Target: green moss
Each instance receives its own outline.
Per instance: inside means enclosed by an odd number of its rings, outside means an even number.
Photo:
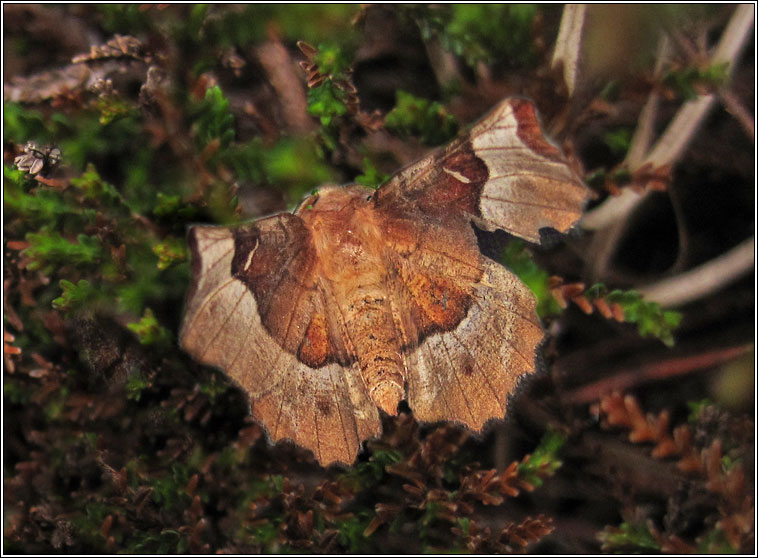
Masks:
[[[51,142],[53,138],[51,132],[40,111],[27,108],[18,103],[7,102],[3,107],[4,141],[22,144],[29,140],[36,140],[41,143],[47,143]]]
[[[368,513],[362,513],[348,518],[338,523],[339,539],[341,545],[351,553],[360,553],[366,547],[367,538],[364,534],[365,529],[367,528],[373,516]]]
[[[70,182],[73,187],[79,189],[82,193],[84,199],[92,200],[96,201],[105,206],[117,207],[125,202],[121,195],[114,186],[104,181],[92,163],[88,164],[84,173],[79,178],[72,178]]]
[[[616,290],[608,292],[603,284],[595,284],[587,290],[589,300],[602,295],[608,303],[619,303],[624,313],[624,321],[636,324],[639,332],[643,337],[650,336],[656,337],[669,347],[674,345],[673,333],[682,320],[682,314],[675,311],[664,311],[658,303],[645,301],[637,291],[632,290],[628,291]]]
[[[31,391],[20,381],[18,379],[5,377],[3,384],[4,397],[6,401],[14,404],[23,405],[27,404],[30,400],[31,396]]]
[[[315,188],[334,179],[333,169],[323,161],[319,152],[312,142],[304,138],[284,138],[265,152],[263,159],[264,172],[269,182],[287,193],[290,201],[294,202],[298,201]]]
[[[632,130],[627,127],[619,127],[613,130],[610,130],[604,134],[603,139],[606,144],[616,156],[624,155],[628,150],[630,146],[632,135]]]
[[[660,551],[661,549],[660,544],[655,540],[646,525],[642,524],[633,524],[628,522],[624,522],[617,528],[608,527],[598,535],[601,543],[601,547],[604,552],[639,552]]]
[[[192,12],[192,21],[196,22],[193,27],[198,29],[197,37],[202,43],[217,46],[233,46],[243,48],[252,43],[258,43],[266,39],[266,30],[269,25],[274,25],[286,41],[304,40],[314,44],[339,37],[345,44],[355,41],[355,32],[351,29],[350,22],[360,8],[356,5],[342,4],[293,4],[282,10],[279,6],[263,4],[255,4],[228,8],[203,6],[194,8]]]
[[[151,26],[151,15],[139,5],[135,4],[97,4],[97,9],[101,15],[101,24],[108,33],[134,34],[148,30]]]
[[[535,55],[532,37],[534,20],[538,12],[538,7],[532,4],[450,4],[439,6],[422,6],[413,8],[412,13],[425,39],[437,37],[444,49],[464,58],[469,65],[474,66],[479,62],[491,63],[496,60],[504,60],[514,65],[524,65],[533,62]]]
[[[537,299],[537,313],[542,318],[560,313],[562,309],[552,296],[549,286],[549,274],[535,263],[528,251],[523,241],[515,240],[508,243],[501,256],[501,262],[522,280],[530,289]]]
[[[458,125],[456,120],[440,103],[417,97],[398,89],[396,106],[387,116],[385,120],[385,127],[402,137],[414,136],[419,137],[421,141],[429,145],[439,145],[453,138],[458,130]]]
[[[335,86],[333,80],[327,79],[321,85],[312,88],[308,90],[307,99],[308,113],[319,118],[322,126],[327,127],[331,126],[336,118],[347,114],[347,107],[344,101],[345,97],[345,93],[340,89]]]
[[[98,98],[96,105],[97,109],[100,113],[99,123],[103,125],[109,124],[118,119],[133,115],[136,110],[135,106],[117,95],[109,95]]]
[[[375,485],[386,476],[386,466],[402,461],[403,457],[402,453],[395,449],[375,449],[367,462],[358,463],[353,467],[340,476],[341,479],[359,489]]]
[[[204,99],[193,108],[193,134],[200,149],[205,149],[212,141],[218,141],[222,148],[228,147],[235,138],[235,120],[229,106],[229,102],[219,86],[212,86],[206,90]]]
[[[170,474],[155,478],[149,478],[150,484],[153,490],[151,496],[154,502],[159,506],[168,510],[180,510],[189,506],[191,502],[191,498],[187,493],[185,488],[191,475],[188,468],[184,464],[178,463],[174,463],[171,467]]]
[[[527,460],[522,461],[518,467],[519,478],[535,488],[542,486],[545,478],[554,475],[557,470],[562,466],[562,462],[558,457],[560,451],[566,441],[566,437],[557,431],[549,430],[543,437],[538,445]]]
[[[4,205],[8,217],[21,217],[24,221],[24,226],[28,228],[38,228],[49,227],[68,234],[82,229],[95,221],[96,213],[95,209],[73,205],[72,201],[63,196],[60,192],[42,188],[27,192],[13,183],[6,181],[6,186],[3,191]]]
[[[44,408],[44,413],[47,420],[51,422],[61,420],[62,416],[70,390],[67,386],[63,386],[53,394],[47,401]]]
[[[740,550],[736,548],[730,543],[726,533],[722,529],[714,528],[699,539],[697,547],[697,552],[703,554],[739,554]]]
[[[150,308],[146,308],[142,318],[139,322],[131,323],[127,324],[127,327],[136,334],[141,344],[146,345],[166,345],[172,338],[170,331],[165,328],[158,322]]]
[[[83,234],[77,235],[75,242],[65,238],[56,232],[45,232],[41,233],[28,233],[25,237],[30,246],[21,252],[31,260],[28,269],[33,270],[41,269],[44,273],[49,274],[65,266],[83,269],[94,269],[104,259],[104,252],[101,244],[97,238]]]
[[[703,94],[708,91],[722,87],[727,83],[729,72],[729,62],[723,62],[704,67],[690,66],[672,69],[665,74],[662,79],[663,84],[673,89],[679,96],[685,100],[691,100],[696,98],[699,94]]]
[[[163,270],[183,262],[187,261],[187,248],[186,241],[182,238],[170,238],[163,242],[159,243],[153,246],[153,251],[159,259],[157,265],[158,269]]]
[[[75,284],[70,281],[63,279],[59,282],[62,292],[61,296],[52,301],[52,307],[66,313],[84,308],[94,300],[97,296],[97,292],[92,286],[89,281],[82,279]]]
[[[189,543],[186,535],[179,531],[174,529],[162,529],[156,534],[148,531],[135,533],[127,547],[127,552],[130,553],[140,554],[144,553],[151,554],[186,554],[189,548]]]
[[[199,385],[200,392],[207,395],[210,403],[213,404],[218,400],[220,396],[226,393],[229,388],[229,383],[223,380],[218,373],[210,374],[210,378]]]
[[[131,374],[128,378],[125,386],[127,398],[138,403],[142,397],[144,391],[151,385],[148,379],[141,373],[137,371]]]
[[[365,157],[363,160],[363,172],[355,178],[356,183],[361,184],[376,189],[389,179],[389,175],[380,172],[374,165],[369,158]]]

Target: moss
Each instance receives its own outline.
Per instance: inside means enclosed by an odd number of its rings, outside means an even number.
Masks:
[[[396,94],[397,98],[396,106],[387,116],[385,120],[385,127],[402,137],[415,136],[419,137],[421,141],[429,145],[439,145],[451,139],[457,133],[458,125],[455,119],[440,103],[416,97],[399,89]]]
[[[537,314],[543,318],[561,313],[561,308],[552,295],[549,286],[549,273],[537,265],[529,253],[523,241],[515,240],[508,243],[501,256],[501,262],[520,278],[530,289],[537,299]]]
[[[438,37],[443,47],[453,53],[464,58],[469,65],[474,66],[479,62],[491,63],[497,59],[504,59],[512,64],[519,65],[527,64],[533,61],[535,55],[532,37],[533,22],[538,12],[538,6],[533,4],[452,4],[439,6],[427,6],[414,8],[412,13],[418,23],[424,38]]]
[[[517,471],[520,479],[525,482],[530,486],[536,488],[542,486],[545,478],[554,475],[557,470],[561,467],[562,463],[558,455],[566,440],[565,436],[555,431],[548,431],[543,437],[536,449],[532,452],[530,456],[519,464]]]
[[[682,319],[682,313],[675,311],[662,309],[658,303],[645,301],[639,293],[635,291],[614,290],[605,295],[606,300],[611,303],[618,303],[622,308],[625,321],[636,324],[640,335],[657,337],[667,345],[671,347],[674,343],[673,331],[679,326]],[[599,284],[590,288],[587,292],[594,293],[604,291],[604,286]]]
[[[127,324],[127,327],[136,334],[141,344],[146,345],[165,345],[170,342],[172,338],[171,333],[158,322],[150,308],[146,308],[142,318],[139,322]]]
[[[657,551],[661,550],[660,544],[654,539],[648,528],[644,525],[635,524],[624,522],[617,528],[608,528],[601,534],[600,538],[602,545],[602,549],[606,552],[634,552],[638,553],[642,552]]]
[[[389,179],[389,175],[380,172],[374,165],[369,158],[365,157],[363,161],[363,172],[355,178],[356,183],[362,184],[371,188],[376,189]]]

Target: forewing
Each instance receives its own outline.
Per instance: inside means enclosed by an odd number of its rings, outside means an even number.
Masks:
[[[469,132],[445,147],[402,170],[377,192],[377,206],[388,206],[409,204],[425,213],[443,215],[462,213],[487,230],[501,229],[535,243],[540,241],[539,229],[549,227],[565,233],[578,221],[589,192],[559,149],[546,139],[540,127],[533,104],[525,99],[509,98],[497,105],[494,110],[472,127]]]
[[[307,235],[297,228],[296,217],[286,214],[236,228],[194,227],[190,233],[193,274],[181,336],[182,347],[199,361],[219,367],[235,380],[251,395],[254,416],[263,423],[274,441],[287,437],[312,451],[323,465],[336,461],[349,464],[354,461],[361,441],[380,432],[377,410],[368,398],[356,372],[327,357],[334,348],[317,282],[312,277],[314,263],[308,252]],[[309,357],[315,364],[307,364]]]
[[[482,275],[481,256],[473,229],[462,217],[451,216],[444,221],[419,212],[403,212],[401,207],[382,215],[382,220],[386,250],[385,259],[388,263],[393,305],[396,309],[405,347],[415,347],[420,339],[434,332],[449,329],[457,325],[466,314],[470,305],[473,288]]]

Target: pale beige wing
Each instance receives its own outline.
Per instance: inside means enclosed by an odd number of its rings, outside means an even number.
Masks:
[[[540,228],[552,228],[565,233],[579,220],[589,192],[560,150],[545,138],[532,103],[526,99],[508,98],[500,103],[487,115],[457,140],[402,170],[377,191],[376,200],[379,207],[413,207],[427,214],[448,215],[461,212],[486,230],[501,229],[535,243],[540,242]]]
[[[249,393],[252,401],[253,415],[263,423],[273,440],[288,438],[313,451],[320,463],[325,465],[335,461],[349,464],[353,462],[363,439],[380,434],[381,428],[376,408],[368,397],[357,372],[335,362],[316,368],[305,365],[292,353],[282,349],[263,325],[256,300],[248,284],[232,276],[232,263],[235,256],[235,229],[219,227],[193,227],[190,233],[190,245],[192,250],[193,284],[189,293],[181,337],[182,347],[198,360],[221,369]],[[266,238],[261,235],[260,242],[266,244]]]
[[[475,287],[474,301],[467,314],[454,329],[433,334],[424,339],[417,348],[408,355],[408,402],[418,419],[422,421],[453,420],[460,421],[475,430],[480,430],[489,419],[504,417],[508,396],[513,392],[521,378],[535,370],[535,350],[544,336],[535,310],[536,302],[532,293],[517,277],[500,265],[483,257],[484,274]]]

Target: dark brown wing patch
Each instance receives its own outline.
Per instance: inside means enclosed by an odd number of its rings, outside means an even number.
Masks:
[[[330,338],[325,316],[326,312],[324,299],[315,281],[316,254],[311,241],[311,235],[300,218],[291,214],[283,214],[234,229],[234,254],[231,267],[231,276],[243,283],[255,297],[263,326],[285,351],[298,356],[307,366],[318,367],[344,360],[339,358],[338,352]]]

